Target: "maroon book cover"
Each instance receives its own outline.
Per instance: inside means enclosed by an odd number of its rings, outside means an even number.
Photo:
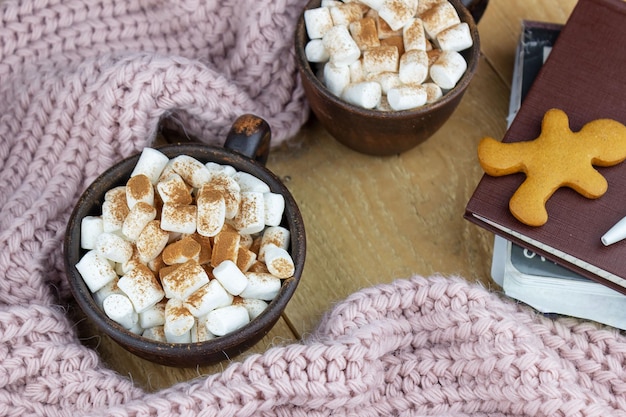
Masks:
[[[552,108],[562,109],[568,116],[571,130],[577,132],[587,123],[597,119],[609,118],[626,125],[626,3],[621,0],[579,0],[562,30],[547,60],[539,72],[514,120],[503,138],[503,142],[527,141],[536,139],[541,134],[541,123],[545,113]],[[626,161],[611,167],[596,167],[608,182],[608,191],[596,200],[588,199],[568,188],[559,188],[546,203],[548,222],[540,227],[527,226],[516,219],[509,211],[508,204],[511,197],[525,178],[524,173],[499,177],[483,176],[467,205],[465,215],[466,219],[537,253],[580,274],[626,294],[626,240],[605,247],[600,240],[603,234],[626,215]]]

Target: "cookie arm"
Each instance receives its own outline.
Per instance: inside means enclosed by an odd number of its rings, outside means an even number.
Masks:
[[[515,143],[502,143],[490,137],[485,137],[480,142],[478,146],[478,157],[480,165],[486,173],[492,176],[502,176],[525,171],[521,158],[521,154],[518,152],[518,148]]]

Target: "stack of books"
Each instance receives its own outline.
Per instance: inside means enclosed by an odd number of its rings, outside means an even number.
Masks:
[[[495,234],[492,268],[492,276],[508,296],[530,305],[543,313],[555,313],[592,320],[626,330],[626,240],[607,246],[603,245],[600,238],[626,214],[626,161],[612,167],[596,168],[608,181],[608,191],[597,200],[588,199],[567,188],[560,188],[547,202],[548,222],[540,227],[527,226],[513,217],[508,208],[509,199],[525,178],[523,173],[501,177],[483,176],[466,207],[465,218]],[[568,115],[572,132],[578,131],[585,123],[606,117],[626,125],[626,43],[622,42],[626,35],[626,2],[619,0],[579,0],[566,24],[558,25],[540,22],[524,21],[516,56],[511,96],[508,129],[502,142],[535,140],[541,132],[541,122],[546,111],[558,107]]]

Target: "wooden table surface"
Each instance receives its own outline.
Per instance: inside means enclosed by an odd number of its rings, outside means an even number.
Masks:
[[[249,351],[231,360],[242,361],[249,353],[261,353],[273,346],[296,342],[313,330],[323,314],[335,304],[359,289],[415,275],[458,275],[498,291],[490,276],[493,235],[463,220],[464,208],[482,174],[476,158],[477,143],[484,135],[501,138],[505,131],[514,56],[522,19],[564,23],[575,5],[576,0],[491,0],[479,26],[482,54],[477,74],[458,108],[446,124],[426,142],[401,155],[381,158],[359,154],[338,143],[312,118],[286,146],[272,152],[266,166],[283,179],[299,204],[305,222],[308,252],[301,282],[282,318],[266,337]],[[108,366],[131,379],[146,390],[153,391],[184,381],[222,371],[230,361],[187,370],[157,365],[133,356],[103,335],[89,338],[84,342],[95,346]]]

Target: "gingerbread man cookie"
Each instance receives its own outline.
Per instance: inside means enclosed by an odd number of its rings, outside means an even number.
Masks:
[[[578,132],[572,132],[569,127],[568,116],[560,109],[551,109],[546,112],[543,119],[540,136],[531,141],[503,143],[489,137],[483,138],[478,147],[478,155],[481,166],[486,173],[493,176],[502,176],[520,172],[525,174],[526,178],[510,199],[509,208],[512,214],[520,221],[531,226],[540,226],[546,223],[548,216],[545,204],[559,187],[569,187],[587,198],[594,199],[603,195],[608,187],[607,181],[593,166],[612,166],[626,160],[626,126],[614,120],[608,119],[600,119],[589,122]]]

